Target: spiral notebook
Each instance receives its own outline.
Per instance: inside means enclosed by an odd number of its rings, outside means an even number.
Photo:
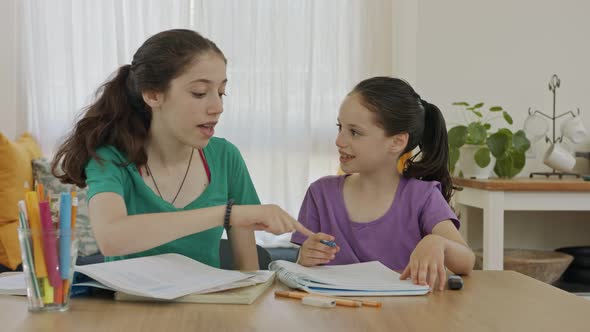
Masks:
[[[429,286],[415,285],[409,280],[399,280],[400,274],[388,268],[378,261],[344,265],[305,267],[295,263],[280,260],[270,263],[269,269],[276,272],[277,278],[287,286],[304,290],[310,293],[339,296],[407,296],[428,294]]]

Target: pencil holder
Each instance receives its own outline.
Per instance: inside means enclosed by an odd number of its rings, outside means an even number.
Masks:
[[[71,230],[62,231],[55,229],[39,229],[19,228],[18,233],[22,257],[22,262],[26,285],[28,302],[28,310],[33,312],[46,311],[66,311],[69,307],[70,292],[73,274],[78,251],[78,241]]]

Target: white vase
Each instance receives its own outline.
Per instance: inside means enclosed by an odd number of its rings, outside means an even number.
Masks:
[[[484,146],[478,145],[463,145],[460,149],[460,156],[457,165],[459,170],[463,173],[463,177],[467,178],[486,179],[491,177],[495,163],[495,159],[490,153],[490,161],[489,165],[484,168],[479,167],[475,161],[474,156],[477,150]]]

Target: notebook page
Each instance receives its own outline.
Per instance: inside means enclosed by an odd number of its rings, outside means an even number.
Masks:
[[[270,271],[258,271],[254,273],[258,276],[247,280],[249,281],[258,283],[254,286],[237,288],[212,293],[200,294],[191,294],[174,299],[173,302],[198,303],[235,304],[251,304],[267,289],[273,285],[274,276],[274,272],[268,273]],[[142,297],[116,292],[115,295],[115,300],[124,301],[148,301],[152,302],[167,301],[165,300]]]
[[[335,296],[353,296],[357,297],[360,296],[364,297],[377,296],[379,297],[384,296],[412,296],[423,295],[428,294],[429,290],[427,287],[418,288],[410,290],[370,290],[372,291],[364,290],[342,290],[321,288],[299,287],[309,293],[315,294]]]
[[[159,298],[168,300],[204,290],[218,287],[241,280],[247,279],[251,276],[239,272],[217,269],[178,254],[164,254],[155,256],[144,257],[90,265],[76,266],[76,270],[115,290],[139,296]]]
[[[274,274],[274,272],[265,270],[257,270],[259,271],[247,272],[241,272],[248,277],[248,279],[240,280],[232,283],[219,286],[210,289],[206,289],[193,294],[206,294],[218,292],[231,289],[240,288],[251,286],[267,282]]]
[[[413,285],[410,280],[399,280],[400,274],[388,268],[377,261],[345,265],[305,267],[298,264],[286,261],[278,261],[271,263],[270,269],[285,270],[291,282],[296,280],[299,286],[307,286],[355,290],[400,290],[407,289],[424,288],[424,286]],[[278,272],[278,277],[285,276],[285,273]]]

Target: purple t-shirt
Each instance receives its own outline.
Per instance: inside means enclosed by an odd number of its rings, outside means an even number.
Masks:
[[[298,220],[313,232],[321,232],[332,235],[341,249],[329,265],[347,264],[371,261],[379,261],[393,270],[403,271],[409,261],[410,255],[422,238],[431,233],[435,225],[442,221],[450,219],[459,229],[459,221],[442,195],[439,181],[422,181],[417,179],[401,177],[392,206],[381,218],[365,223],[351,222],[345,206],[343,194],[343,186],[346,175],[341,176],[326,176],[314,182],[309,187],[301,207]],[[291,242],[301,245],[307,237],[296,231],[292,236]]]

